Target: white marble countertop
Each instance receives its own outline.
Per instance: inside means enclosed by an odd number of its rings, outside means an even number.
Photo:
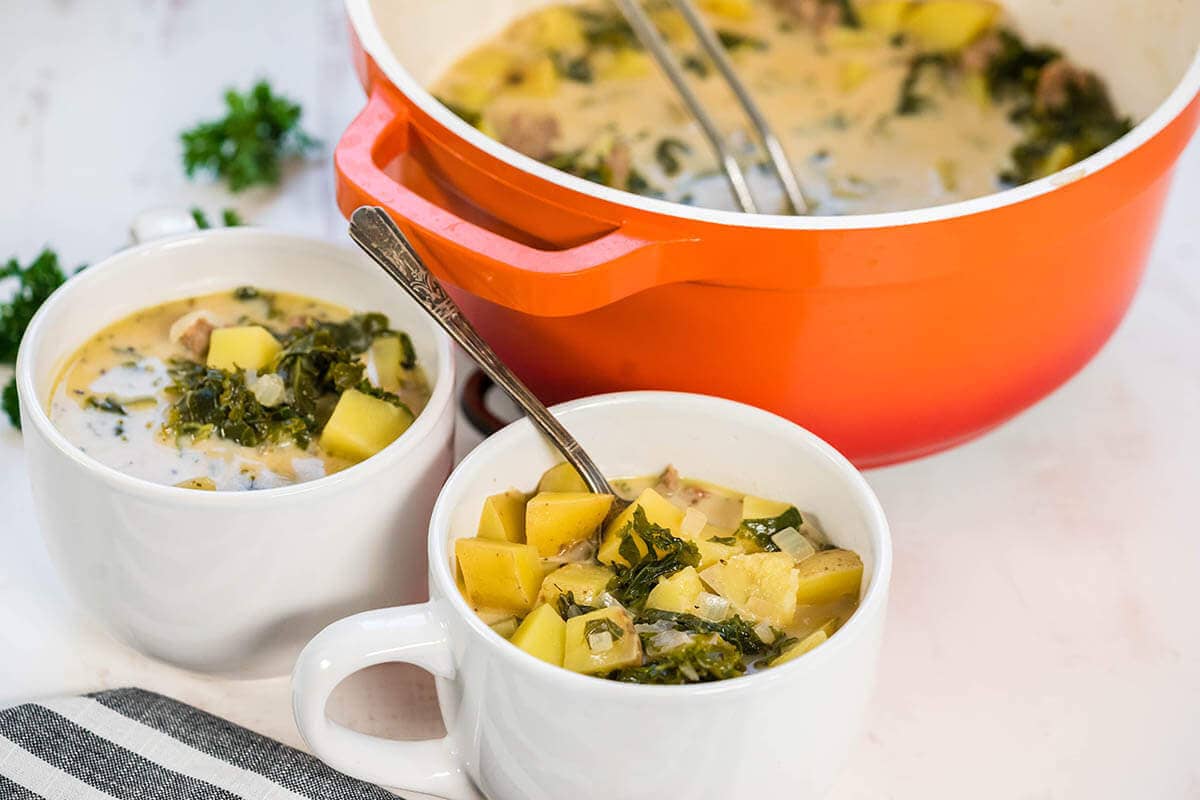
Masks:
[[[1104,352],[1065,388],[995,433],[951,453],[868,474],[892,521],[896,550],[893,598],[880,685],[868,729],[833,796],[837,800],[963,798],[1187,798],[1200,796],[1200,538],[1196,506],[1200,469],[1200,145],[1193,145],[1185,159],[1146,283],[1127,321]],[[0,30],[0,257],[29,257],[49,243],[71,264],[97,260],[122,246],[132,216],[155,205],[235,206],[255,223],[340,240],[344,225],[333,204],[328,149],[363,102],[349,67],[338,0],[260,0],[254,3],[141,0],[10,4]],[[66,596],[45,555],[32,516],[18,434],[0,423],[0,704],[23,698],[133,684],[161,691],[295,744],[286,680],[231,682],[200,678],[148,660],[112,640]],[[304,104],[306,125],[327,143],[325,156],[288,175],[284,192],[256,191],[231,199],[217,187],[186,182],[180,170],[176,132],[219,112],[221,89],[265,76]],[[338,715],[370,730],[392,729],[402,717],[411,729],[438,730],[430,704],[406,712],[388,699],[397,673],[379,669],[349,685],[336,702]]]

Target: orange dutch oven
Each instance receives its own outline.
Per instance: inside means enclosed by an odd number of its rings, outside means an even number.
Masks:
[[[425,88],[459,55],[542,2],[479,3],[475,0],[347,0],[357,64],[370,100],[337,146],[338,201],[345,214],[364,203],[387,207],[497,351],[549,403],[604,391],[654,388],[713,394],[756,405],[794,420],[835,444],[860,466],[876,466],[922,456],[971,439],[1010,418],[1066,381],[1100,349],[1125,315],[1144,270],[1177,159],[1194,132],[1200,113],[1200,4],[1125,0],[1014,0],[1006,5],[1030,38],[1059,42],[1083,64],[1099,65],[1121,106],[1144,120],[1127,138],[1061,174],[1009,191],[944,207],[865,216],[800,218],[699,209],[616,191],[551,169],[488,138],[447,111]]]

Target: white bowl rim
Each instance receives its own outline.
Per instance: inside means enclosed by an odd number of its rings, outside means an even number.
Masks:
[[[540,680],[562,683],[567,689],[623,695],[634,691],[643,699],[675,699],[685,696],[727,695],[766,687],[774,681],[794,680],[818,668],[861,634],[869,614],[885,613],[892,568],[892,546],[889,526],[881,504],[861,472],[834,447],[799,425],[762,409],[727,399],[697,394],[662,391],[633,391],[590,396],[551,407],[556,416],[567,417],[576,411],[617,411],[630,405],[694,405],[714,413],[768,422],[833,465],[857,498],[866,515],[875,555],[866,594],[846,624],[821,646],[781,666],[734,678],[710,683],[666,686],[621,683],[580,674],[546,663],[515,646],[491,629],[464,600],[450,571],[448,545],[451,540],[449,496],[478,471],[493,451],[514,447],[523,438],[537,435],[528,419],[519,419],[484,441],[459,463],[440,491],[430,520],[429,559],[431,577],[456,613],[466,620],[466,625],[514,668],[530,671]]]
[[[1066,170],[1024,185],[952,204],[883,213],[836,216],[757,214],[694,207],[639,195],[597,184],[561,171],[511,149],[469,125],[436,99],[401,63],[385,40],[375,19],[370,0],[345,0],[347,13],[361,45],[395,87],[433,119],[481,151],[558,186],[622,206],[683,219],[744,228],[798,230],[853,230],[908,226],[949,220],[1001,209],[1051,193],[1100,172],[1152,140],[1185,111],[1200,94],[1200,45],[1189,68],[1169,96],[1128,134],[1106,148]]]
[[[315,480],[262,490],[204,492],[158,483],[126,474],[95,459],[70,442],[54,425],[38,398],[33,375],[34,353],[41,339],[51,331],[48,320],[68,295],[86,293],[93,282],[102,279],[107,271],[119,269],[144,254],[177,246],[204,246],[204,242],[219,239],[253,241],[269,246],[302,245],[330,261],[347,265],[355,250],[334,243],[301,235],[248,226],[244,227],[205,229],[155,239],[117,252],[72,277],[43,304],[29,324],[18,352],[15,376],[29,419],[22,420],[28,428],[31,424],[55,449],[106,483],[112,490],[177,504],[210,508],[253,508],[303,495],[338,490],[346,483],[364,480],[386,469],[426,443],[444,413],[453,406],[455,374],[453,350],[448,336],[435,325],[431,326],[438,364],[429,401],[408,430],[380,453],[343,470]],[[170,298],[147,298],[145,307],[168,302]]]

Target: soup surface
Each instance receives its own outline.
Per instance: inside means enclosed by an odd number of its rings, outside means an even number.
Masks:
[[[156,483],[211,490],[244,490],[272,488],[316,479],[346,468],[398,437],[428,400],[427,382],[403,333],[389,330],[386,318],[379,314],[353,315],[348,309],[301,296],[247,288],[192,298],[145,309],[100,331],[73,355],[58,378],[49,405],[50,418],[67,439],[97,460],[124,473]]]
[[[980,0],[704,0],[698,3],[789,153],[817,215],[882,212],[949,203],[983,195],[1056,172],[1108,145],[1130,129],[1130,121],[1116,115],[1103,84],[1094,75],[1073,67],[1053,48],[1029,47],[1007,26],[998,5]],[[503,34],[462,57],[436,84],[433,92],[468,122],[524,154],[582,177],[628,191],[706,207],[736,208],[702,131],[612,2],[590,1],[548,7],[513,23]],[[790,209],[735,99],[677,10],[667,2],[651,0],[646,7],[749,174],[762,211],[785,212]]]
[[[832,546],[812,516],[787,503],[747,495],[703,481],[681,478],[673,468],[654,476],[613,481],[613,489],[633,504],[609,520],[613,496],[589,494],[579,474],[563,463],[544,474],[533,496],[514,490],[486,499],[476,537],[455,540],[455,556],[460,588],[467,601],[496,632],[537,658],[579,673],[630,683],[677,684],[717,681],[785,663],[824,643],[857,609],[864,565],[856,553]]]

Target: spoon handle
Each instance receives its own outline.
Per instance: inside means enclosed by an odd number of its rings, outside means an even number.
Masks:
[[[351,238],[429,313],[497,385],[505,390],[538,428],[549,437],[568,462],[578,471],[593,493],[615,494],[604,475],[575,439],[532,392],[500,359],[478,333],[437,279],[428,269],[388,214],[380,208],[363,206],[353,213],[349,230]]]

